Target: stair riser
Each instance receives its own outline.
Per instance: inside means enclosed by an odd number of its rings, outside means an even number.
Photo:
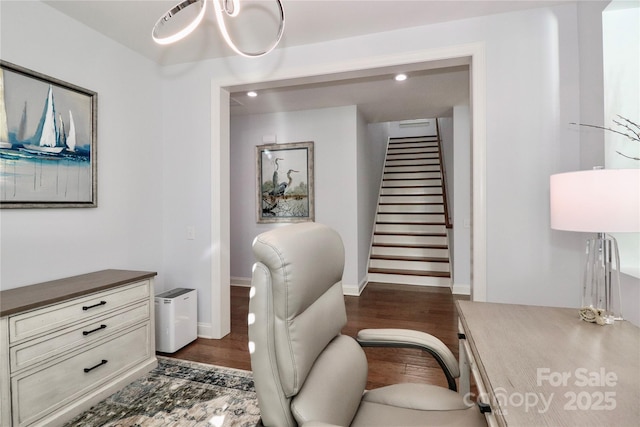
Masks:
[[[440,179],[441,177],[439,170],[435,170],[431,171],[409,172],[394,172],[390,173],[386,171],[383,176],[383,179],[387,180],[391,179],[396,180],[401,179],[410,180],[431,179],[435,178]]]
[[[396,284],[400,284],[420,286],[446,287],[450,287],[451,280],[448,278],[420,276],[391,275],[375,273],[368,273],[368,282],[374,282]]]
[[[405,270],[410,270],[418,272],[425,271],[449,272],[449,262],[434,262],[412,261],[388,260],[382,260],[374,259],[370,261],[370,267],[373,268],[394,269]]]
[[[440,168],[439,159],[421,159],[417,160],[413,159],[414,160],[387,160],[385,164],[385,169],[393,168],[393,170],[398,171],[405,170],[402,168],[407,168],[407,170],[423,170],[423,168],[431,167],[435,167]]]
[[[424,222],[431,223],[444,223],[445,219],[443,214],[379,214],[376,217],[376,222],[408,223],[420,223]]]
[[[439,138],[435,135],[425,135],[427,136],[404,137],[405,138],[394,137],[390,138],[390,144],[405,143],[410,143],[433,142],[437,142]]]
[[[387,148],[388,150],[392,150],[400,147],[404,148],[425,147],[438,147],[438,141],[430,140],[423,140],[425,141],[406,142],[408,141],[402,142],[390,142]]]
[[[396,213],[400,212],[405,213],[444,213],[444,205],[380,205],[379,208],[379,213]]]
[[[376,232],[408,233],[423,233],[442,234],[446,233],[446,225],[434,225],[412,224],[376,224],[375,229]]]
[[[448,257],[448,250],[444,249],[416,248],[382,247],[384,246],[374,246],[372,249],[372,255],[404,256],[421,257]]]
[[[443,203],[443,197],[438,195],[434,196],[427,195],[419,196],[386,196],[382,195],[384,196],[380,196],[379,203],[413,203],[417,204],[424,203]]]
[[[399,163],[394,165],[392,164],[387,164],[384,169],[383,173],[388,173],[392,172],[399,173],[403,173],[410,172],[408,173],[419,172],[431,172],[427,176],[430,178],[440,178],[440,166],[436,165],[418,165],[412,164],[408,162]]]
[[[382,243],[405,244],[437,245],[448,245],[447,237],[433,236],[415,236],[393,235],[374,235],[374,243]]]
[[[406,155],[421,156],[425,154],[438,154],[438,149],[436,148],[424,147],[426,148],[417,148],[413,149],[408,148],[396,149],[389,149],[387,153],[387,159],[390,156],[402,155]]]
[[[404,195],[408,194],[415,195],[442,195],[442,189],[439,187],[429,187],[407,188],[401,188],[392,187],[388,188],[381,188],[381,195]]]
[[[439,159],[438,152],[434,153],[414,154],[387,154],[387,161],[396,160],[401,160],[434,159]]]
[[[410,187],[419,187],[428,186],[432,187],[434,186],[441,187],[442,183],[440,179],[412,179],[407,180],[386,180],[382,183],[384,188]],[[433,178],[439,178],[438,176]]]

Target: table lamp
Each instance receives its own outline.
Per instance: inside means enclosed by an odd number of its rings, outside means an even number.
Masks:
[[[605,234],[615,232],[640,232],[640,169],[595,169],[593,170],[555,174],[550,177],[550,212],[552,229],[596,233],[596,237],[587,241],[587,255],[583,280],[582,305],[580,313],[583,320],[605,324],[611,324],[622,319],[620,309],[620,283],[619,279],[620,261],[617,242],[614,237]],[[613,304],[615,297],[617,302]]]

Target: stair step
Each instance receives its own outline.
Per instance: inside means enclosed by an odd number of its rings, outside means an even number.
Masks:
[[[449,263],[449,259],[446,257],[438,257],[418,256],[414,256],[406,255],[408,256],[396,255],[384,255],[376,254],[371,256],[371,259],[381,260],[404,261],[430,262],[437,263]]]
[[[378,207],[378,213],[410,214],[419,213],[428,214],[432,214],[439,213],[444,214],[444,205],[440,203],[441,204],[384,204],[380,203]]]
[[[381,204],[385,204],[390,203],[390,204],[401,203],[414,203],[418,204],[422,203],[426,204],[435,203],[443,203],[443,199],[442,195],[413,194],[386,194],[380,196],[379,200]]]
[[[432,188],[436,187],[440,188],[442,187],[442,183],[440,179],[433,179],[431,180],[383,180],[382,188],[419,188],[423,187]]]
[[[419,196],[423,195],[442,196],[442,187],[426,187],[386,187],[381,189],[382,193],[381,194],[382,196],[395,195],[405,195]]]
[[[439,166],[437,169],[429,170],[422,169],[407,171],[385,171],[383,174],[383,179],[440,179],[441,177]],[[437,176],[433,177],[435,173]]]
[[[450,277],[450,272],[436,271],[429,271],[425,270],[421,271],[398,269],[371,268],[369,269],[369,273],[383,274],[400,275],[422,276],[441,277]]]
[[[411,234],[389,233],[388,234],[374,233],[374,244],[388,244],[409,245],[413,244],[422,245],[439,245],[446,246],[448,243],[446,235],[439,235],[436,233]]]
[[[413,154],[387,154],[387,160],[411,160],[415,161],[416,160],[439,159],[439,155],[436,151],[435,153]]]
[[[400,137],[390,138],[390,144],[412,143],[429,142],[437,142],[439,138],[435,135],[429,135],[431,136],[413,137]]]
[[[436,166],[440,167],[440,157],[433,156],[429,156],[422,159],[417,159],[413,157],[409,159],[389,159],[384,163],[388,166],[401,166],[409,164],[410,165],[412,164],[421,167]]]
[[[405,169],[393,170],[384,170],[382,176],[383,179],[442,179],[440,171],[440,166],[435,166],[432,168],[418,168],[412,169],[402,166]]]
[[[380,246],[373,244],[371,250],[371,255],[374,256],[389,257],[387,256],[410,257],[444,259],[448,260],[449,253],[447,247],[441,248],[417,247],[413,248],[408,246]]]
[[[389,148],[387,151],[387,157],[391,155],[412,154],[438,154],[438,147],[400,147],[396,148]]]
[[[369,283],[382,283],[396,285],[396,284],[429,287],[451,287],[451,279],[448,277],[424,276],[406,275],[369,273],[368,276]]]
[[[446,262],[417,261],[411,260],[403,260],[401,259],[397,260],[379,259],[374,258],[370,259],[369,268],[375,268],[412,271],[418,273],[423,271],[446,272],[450,272],[450,264]]]
[[[446,235],[446,224],[420,224],[412,223],[408,224],[398,223],[391,223],[389,224],[376,224],[374,233],[385,233],[401,235],[405,235],[408,233],[412,233],[412,235],[420,234],[435,235]]]
[[[413,176],[417,175],[420,176],[424,173],[435,172],[440,173],[440,168],[439,164],[435,164],[431,165],[411,166],[397,166],[385,167],[384,172],[383,170],[384,175],[395,176],[403,174],[409,176]]]
[[[420,249],[448,249],[447,245],[440,245],[418,244],[404,244],[382,243],[375,243],[371,246],[377,247],[396,248]]]
[[[434,225],[445,224],[444,213],[416,213],[406,214],[384,213],[378,213],[376,216],[376,223],[381,224],[430,224]]]

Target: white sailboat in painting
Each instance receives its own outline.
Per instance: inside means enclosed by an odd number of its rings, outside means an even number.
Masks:
[[[66,144],[68,151],[73,152],[75,152],[76,142],[76,137],[75,126],[72,113],[69,110],[69,132],[66,138]]]
[[[59,134],[56,122],[52,88],[52,86],[50,85],[43,115],[39,126],[37,135],[39,135],[39,145],[27,144],[24,145],[24,150],[39,154],[59,154],[65,148],[64,145],[59,145]]]
[[[4,71],[0,69],[0,148],[12,148],[12,145],[9,140],[7,117],[4,94]]]

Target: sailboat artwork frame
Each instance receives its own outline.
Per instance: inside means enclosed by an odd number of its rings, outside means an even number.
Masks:
[[[269,144],[256,146],[256,207],[257,223],[301,222],[308,221],[314,221],[314,142],[297,142],[282,144]]]
[[[0,208],[97,208],[97,93],[0,59]]]

